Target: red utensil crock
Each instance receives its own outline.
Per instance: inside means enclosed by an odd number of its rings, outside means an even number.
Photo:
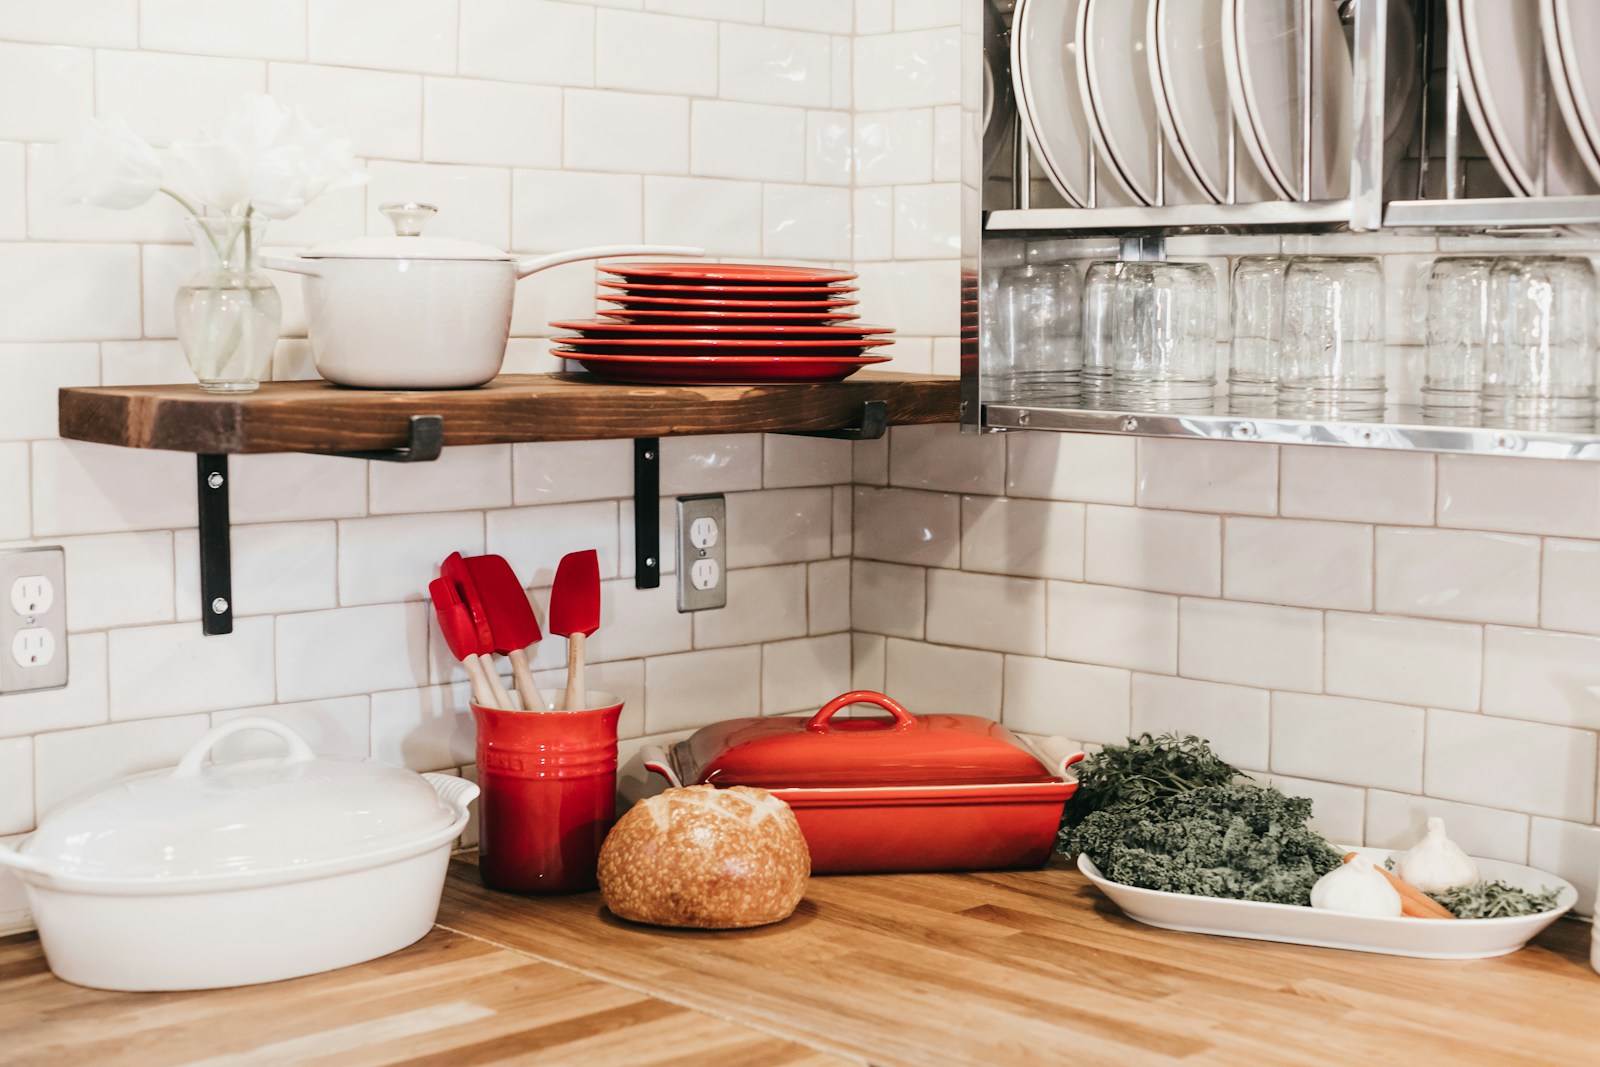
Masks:
[[[597,860],[602,842],[614,822],[617,757],[617,724],[623,703],[604,693],[590,693],[591,710],[520,712],[471,705],[477,725],[477,758],[480,790],[480,869],[484,884],[495,890],[533,894],[576,892],[595,888]]]

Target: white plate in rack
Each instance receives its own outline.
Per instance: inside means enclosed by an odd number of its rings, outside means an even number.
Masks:
[[[1540,18],[1552,89],[1575,148],[1593,179],[1600,183],[1600,91],[1600,17],[1600,5],[1587,0],[1575,4],[1568,0],[1542,0]]]
[[[1533,868],[1491,859],[1475,859],[1482,877],[1531,890],[1555,888],[1560,892],[1556,909],[1530,916],[1474,920],[1450,920],[1364,916],[1294,905],[1196,896],[1138,888],[1107,880],[1086,854],[1078,856],[1078,869],[1129,917],[1149,925],[1172,930],[1431,959],[1473,959],[1504,955],[1518,950],[1576,903],[1578,890],[1565,880]],[[1379,863],[1399,853],[1384,849],[1335,846],[1344,851],[1355,851]]]

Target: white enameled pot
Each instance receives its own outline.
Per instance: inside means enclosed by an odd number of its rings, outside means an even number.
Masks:
[[[451,847],[465,825],[478,786],[459,777],[412,772],[376,762],[318,759],[298,734],[276,720],[247,716],[227,722],[206,734],[174,769],[130,777],[54,809],[18,848],[0,846],[0,866],[12,867],[23,881],[50,968],[63,980],[95,988],[129,991],[186,990],[256,984],[321,972],[386,955],[422,938],[436,918]],[[211,748],[234,733],[259,729],[278,734],[289,746],[285,756],[207,764]]]
[[[263,255],[265,267],[302,275],[311,346],[318,374],[335,384],[367,388],[408,389],[472,388],[486,383],[500,371],[509,335],[516,280],[538,271],[579,260],[636,255],[701,256],[703,249],[679,246],[597,246],[541,255],[515,256],[486,245],[456,239],[423,237],[420,230],[437,209],[427,204],[391,203],[379,207],[395,226],[395,236],[357,238],[317,246],[298,256]]]

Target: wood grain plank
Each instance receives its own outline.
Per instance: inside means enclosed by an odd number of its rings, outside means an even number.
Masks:
[[[207,394],[195,386],[83,387],[61,389],[59,427],[64,438],[128,447],[228,454],[297,451],[320,452],[394,448],[404,446],[411,415],[441,415],[446,447],[513,442],[652,437],[723,433],[834,430],[858,425],[865,401],[884,400],[892,424],[951,422],[958,418],[958,383],[955,379],[888,372],[862,372],[842,382],[799,385],[725,386],[636,386],[601,383],[586,375],[504,375],[478,389],[441,391],[348,390],[323,381],[264,383],[257,392],[234,396]]]

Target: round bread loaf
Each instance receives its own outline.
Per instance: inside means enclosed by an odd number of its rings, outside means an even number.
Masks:
[[[811,868],[808,847],[789,805],[760,788],[697,786],[671,789],[639,802],[616,823],[603,843],[598,862],[598,884],[605,904],[619,918],[656,925],[718,929],[759,926],[788,918],[802,897]]]

